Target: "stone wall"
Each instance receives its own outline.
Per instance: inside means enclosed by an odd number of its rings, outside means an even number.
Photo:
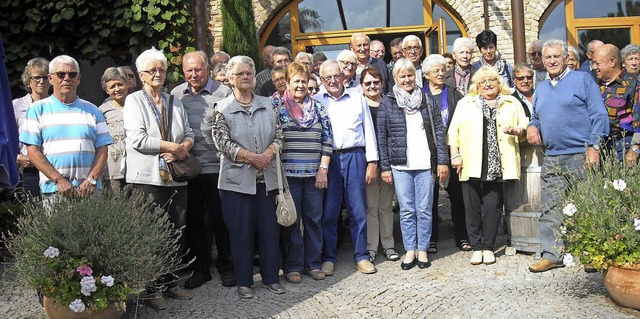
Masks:
[[[513,53],[514,55],[512,31],[511,0],[487,0],[489,7],[489,19],[490,29],[495,32],[498,37],[498,48],[505,59],[513,63]],[[472,38],[484,29],[483,0],[443,0],[457,12],[468,34]],[[540,18],[553,0],[523,0],[525,11],[525,35],[527,43],[537,38]],[[263,31],[263,26],[278,13],[279,9],[291,2],[291,0],[252,0],[254,9],[256,28],[259,32]],[[220,10],[220,0],[210,0],[211,19],[209,28],[215,40],[214,49],[219,50],[222,41],[222,20]],[[477,49],[475,56],[479,56]]]

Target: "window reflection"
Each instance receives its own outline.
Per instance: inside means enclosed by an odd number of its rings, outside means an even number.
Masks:
[[[612,17],[640,16],[640,0],[609,0],[605,1],[601,0],[575,0],[574,2],[575,11],[574,9],[575,18],[589,18]]]
[[[291,51],[291,35],[290,12],[287,12],[278,22],[276,26],[272,31],[267,39],[266,43],[267,45],[282,46],[286,47]]]
[[[622,48],[631,42],[631,32],[630,28],[605,28],[601,29],[578,30],[578,36],[580,56],[580,61],[585,61],[586,59],[587,44],[592,40],[604,40],[604,42],[612,44],[620,48]]]
[[[565,7],[563,3],[561,3],[555,7],[555,8],[546,20],[540,31],[539,35],[539,39],[544,41],[552,39],[556,39],[567,40],[566,29],[566,22]]]
[[[453,43],[457,38],[462,37],[462,33],[458,26],[452,18],[443,8],[438,5],[434,3],[433,6],[433,19],[434,23],[437,23],[437,19],[441,17],[445,17],[446,27],[446,32],[447,52],[452,52],[453,48],[452,47]],[[437,49],[437,41],[435,46]]]

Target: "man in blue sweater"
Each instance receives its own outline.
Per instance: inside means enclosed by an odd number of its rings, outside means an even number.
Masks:
[[[544,144],[546,155],[543,160],[541,176],[543,212],[539,220],[539,228],[543,254],[541,259],[529,267],[530,272],[542,272],[555,268],[563,267],[562,241],[557,239],[564,219],[561,204],[562,195],[571,182],[585,177],[585,166],[598,165],[600,144],[609,135],[609,125],[606,111],[598,86],[588,73],[571,71],[566,67],[567,43],[560,40],[548,40],[543,46],[543,61],[550,78],[537,85],[533,105],[532,119],[527,130],[527,140],[532,144]]]

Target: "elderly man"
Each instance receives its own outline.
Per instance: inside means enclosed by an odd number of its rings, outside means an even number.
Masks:
[[[370,47],[369,56],[376,59],[383,60],[385,56],[386,52],[384,44],[380,41],[378,40],[374,40],[370,42]]]
[[[593,73],[592,62],[591,60],[595,51],[599,48],[605,44],[602,41],[598,40],[591,40],[587,45],[587,53],[586,51],[587,60],[583,62],[578,70],[581,71],[586,72],[591,74],[593,78],[597,80],[597,79],[594,72]]]
[[[527,47],[527,52],[531,66],[534,72],[534,81],[533,83],[534,87],[539,83],[543,81],[547,78],[547,72],[543,63],[542,58],[542,51],[543,41],[539,40],[531,41]]]
[[[391,73],[395,64],[395,62],[401,58],[405,57],[404,56],[402,48],[402,37],[397,37],[399,38],[395,38],[389,43],[392,60],[387,64],[388,72]]]
[[[317,76],[319,76],[319,69],[321,64],[327,60],[326,56],[322,51],[318,51],[313,53],[313,61],[314,63],[312,73]]]
[[[350,89],[344,89],[342,73],[337,62],[333,60],[323,62],[320,69],[321,77],[324,87],[314,98],[323,104],[327,110],[329,118],[332,124],[333,142],[333,155],[328,170],[328,186],[325,194],[324,209],[322,220],[323,241],[321,270],[328,276],[333,275],[337,256],[337,225],[343,199],[345,199],[350,222],[351,237],[354,244],[354,260],[360,272],[368,274],[376,272],[376,268],[369,260],[369,254],[367,250],[366,215],[365,182],[369,184],[376,179],[378,154],[373,124],[370,112],[362,94]]]
[[[365,33],[355,33],[351,36],[350,45],[350,49],[355,53],[357,61],[355,72],[355,79],[359,82],[361,72],[367,67],[375,67],[382,73],[382,81],[381,88],[382,92],[387,92],[388,79],[387,81],[388,74],[386,66],[383,60],[378,60],[380,59],[370,57],[370,39]]]
[[[562,204],[562,195],[572,181],[585,179],[585,165],[589,166],[598,165],[600,144],[609,135],[609,126],[606,109],[596,84],[588,74],[569,70],[566,65],[567,43],[560,40],[549,40],[543,44],[543,62],[548,72],[550,80],[541,82],[537,88],[534,98],[532,119],[527,130],[527,140],[532,144],[544,144],[546,151],[542,166],[541,175],[543,212],[539,220],[539,230],[543,253],[542,258],[528,268],[532,272],[542,272],[555,268],[564,267],[562,254],[563,242],[559,240],[560,230],[563,221]]]
[[[422,42],[417,36],[413,35],[409,35],[403,38],[402,45],[403,52],[405,57],[413,63],[416,69],[415,80],[418,87],[423,88],[423,78],[424,80],[422,69],[422,58],[424,51],[423,47]],[[392,87],[391,82],[389,86],[389,91],[391,91],[393,86]],[[390,81],[396,84],[392,76]]]
[[[20,133],[20,141],[27,146],[28,157],[31,162],[40,172],[40,188],[42,195],[46,197],[58,194],[65,196],[88,196],[102,188],[102,176],[107,157],[107,146],[113,143],[103,114],[96,106],[78,97],[77,88],[80,82],[80,70],[76,60],[66,55],[56,56],[50,63],[48,79],[53,87],[53,95],[35,102],[27,110],[25,127]]]
[[[271,45],[267,45],[262,49],[261,55],[263,62],[266,66],[266,68],[262,70],[255,75],[256,86],[254,88],[254,92],[257,93],[262,86],[271,79],[271,69],[273,66],[273,61],[271,55],[276,48],[275,46]],[[289,54],[289,59],[291,59],[291,54]]]
[[[215,68],[218,64],[227,64],[230,59],[230,55],[225,52],[220,50],[215,53],[211,58],[211,62],[210,67],[211,69]]]
[[[259,83],[258,75],[266,70],[262,71],[256,75],[256,85],[254,89],[254,92],[259,95],[269,97],[273,95],[277,90],[272,80],[273,68],[277,66],[287,67],[292,61],[291,52],[287,48],[283,47],[275,47],[271,53],[270,59],[272,64],[269,69],[269,74],[268,78],[265,78],[266,81]]]
[[[352,51],[348,50],[343,50],[337,55],[336,59],[342,73],[343,85],[346,89],[353,89],[358,91],[362,94],[362,89],[360,86],[359,75],[358,77],[356,73],[357,67],[357,58],[356,54]]]
[[[231,94],[231,89],[211,79],[208,75],[208,66],[206,53],[202,51],[188,52],[183,57],[182,67],[186,82],[174,88],[171,93],[182,102],[188,115],[188,121],[195,135],[195,141],[190,151],[191,155],[196,157],[202,165],[201,173],[188,183],[187,215],[185,232],[190,253],[197,258],[192,266],[194,273],[185,283],[185,288],[194,289],[212,279],[210,272],[212,239],[208,232],[213,231],[218,254],[216,264],[223,286],[230,287],[235,286],[228,230],[223,221],[221,209],[221,201],[217,187],[219,174],[219,154],[213,142],[212,135],[212,116],[215,103]]]
[[[593,70],[598,80],[601,94],[609,116],[610,128],[609,138],[606,144],[607,149],[615,149],[619,160],[625,160],[628,165],[636,166],[640,152],[640,103],[639,98],[640,82],[637,77],[627,72],[622,69],[620,50],[612,44],[605,44],[595,51],[592,57]]]
[[[526,115],[529,118],[531,118],[531,112],[533,108],[534,84],[534,70],[528,64],[524,63],[518,63],[514,68],[514,78],[516,89],[512,94],[522,105]]]
[[[629,44],[621,50],[622,65],[626,72],[637,77],[640,73],[640,46],[633,44]]]
[[[469,38],[457,38],[453,44],[453,55],[455,62],[454,68],[445,74],[445,83],[449,86],[454,88],[463,95],[467,94],[469,85],[472,77],[476,70],[472,65],[471,61],[473,54],[473,49],[474,45],[472,40]]]

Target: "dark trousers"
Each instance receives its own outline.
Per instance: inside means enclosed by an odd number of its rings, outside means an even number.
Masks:
[[[325,193],[324,206],[322,221],[323,242],[322,255],[322,261],[336,263],[337,259],[337,244],[338,236],[337,227],[343,199],[345,198],[350,226],[351,237],[354,244],[354,259],[356,263],[369,258],[367,248],[366,210],[365,175],[367,164],[364,149],[357,149],[343,153],[337,153],[332,156],[328,172],[328,187]]]
[[[34,167],[30,167],[23,170],[22,181],[23,189],[29,196],[34,197],[38,197],[42,194],[40,193],[39,178],[39,170]]]
[[[216,261],[216,266],[220,274],[229,273],[233,271],[233,265],[231,259],[231,249],[229,241],[229,233],[222,217],[222,205],[217,185],[219,174],[210,173],[212,174],[201,174],[188,183],[188,206],[185,231],[187,239],[187,244],[190,250],[190,255],[197,257],[192,266],[195,271],[208,273],[212,261],[211,254],[211,250],[213,238],[209,234],[213,231],[218,255]]]
[[[316,177],[289,177],[287,178],[292,196],[297,210],[297,218],[295,223],[291,226],[282,228],[285,245],[285,258],[284,269],[285,273],[295,272],[299,272],[305,269],[309,270],[321,268],[322,241],[323,242],[321,223],[323,208],[323,198],[324,190],[320,189],[315,186]],[[301,224],[303,225],[304,234],[301,229]]]
[[[467,233],[464,201],[462,193],[462,187],[455,169],[449,166],[449,170],[450,174],[448,186],[445,189],[448,193],[451,205],[451,209],[452,221],[454,233],[454,238],[458,244],[461,240],[468,240],[468,235]],[[439,182],[435,182],[434,187],[432,209],[433,217],[431,242],[437,242],[439,239],[439,234],[437,222],[439,221],[438,214],[438,209],[439,193],[440,187]]]
[[[469,237],[469,240],[473,250],[493,250],[501,219],[503,202],[502,191],[502,182],[496,182],[473,180],[462,182],[462,192],[464,200],[464,205],[466,209],[466,226]]]
[[[257,183],[256,194],[246,194],[233,191],[220,190],[223,217],[229,231],[230,243],[236,281],[238,286],[251,287],[253,283],[253,268],[254,242],[257,242],[260,258],[260,271],[263,284],[270,284],[279,283],[278,273],[279,269],[279,225],[276,218],[275,209],[275,196],[278,190],[267,191],[264,183]]]

